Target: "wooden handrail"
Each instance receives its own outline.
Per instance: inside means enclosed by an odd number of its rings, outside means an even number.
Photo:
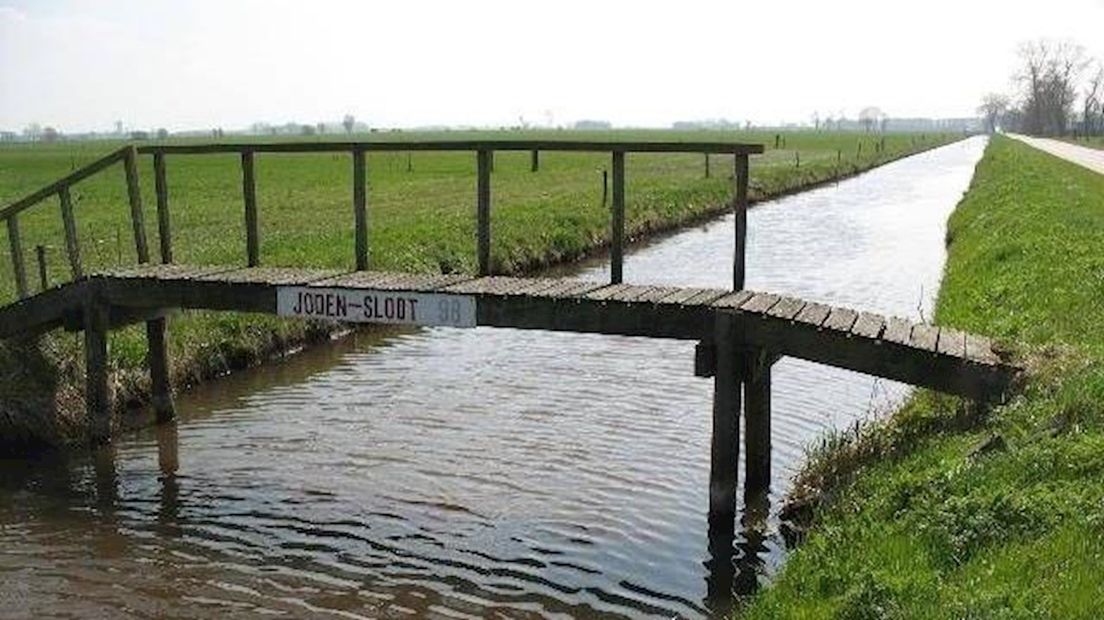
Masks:
[[[400,152],[415,151],[538,151],[609,152],[617,151],[629,153],[682,153],[759,154],[763,152],[763,144],[753,144],[713,142],[604,141],[525,140],[441,140],[437,141],[391,141],[387,142],[355,141],[325,142],[275,142],[157,145],[138,146],[138,152],[142,154],[202,154],[251,152],[260,153],[296,153],[382,151]]]
[[[60,191],[110,166],[124,158],[127,152],[131,147],[127,146],[119,149],[28,195],[4,207],[0,212],[0,220],[5,220],[43,200],[56,194]]]

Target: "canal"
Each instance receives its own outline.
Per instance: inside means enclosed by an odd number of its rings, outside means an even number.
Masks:
[[[244,617],[701,617],[726,604],[726,592],[748,593],[774,573],[786,557],[776,517],[778,503],[809,444],[825,431],[890,411],[908,392],[903,385],[787,358],[774,367],[773,477],[770,503],[748,507],[730,554],[711,541],[706,520],[712,381],[693,377],[693,343],[617,337],[480,328],[468,330],[438,328],[351,337],[209,385],[178,398],[179,423],[134,434],[99,452],[0,464],[0,612],[27,616]],[[749,213],[748,287],[916,319],[929,318],[943,267],[945,221],[966,188],[985,143],[973,138],[893,163],[848,181],[758,206]],[[635,249],[626,257],[625,278],[630,283],[725,287],[731,283],[732,219],[730,215]],[[600,261],[573,268],[574,276],[608,278]]]

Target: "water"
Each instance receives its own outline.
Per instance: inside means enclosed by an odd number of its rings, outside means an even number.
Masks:
[[[808,443],[825,430],[889,408],[906,394],[904,386],[788,358],[774,367],[772,504],[752,503],[734,546],[709,535],[706,518],[712,382],[692,376],[693,343],[497,329],[451,330],[442,328],[350,339],[221,381],[179,398],[180,423],[136,434],[97,454],[0,465],[0,616],[265,617],[371,617],[704,616],[732,591],[748,592],[775,571],[785,555],[774,511]],[[966,187],[985,142],[976,138],[898,162],[834,186],[756,207],[749,215],[748,287],[914,318],[928,317],[942,269],[945,220]],[[628,282],[724,287],[730,280],[732,221],[729,216],[632,251],[624,265]],[[580,276],[603,278],[603,265],[585,265]]]

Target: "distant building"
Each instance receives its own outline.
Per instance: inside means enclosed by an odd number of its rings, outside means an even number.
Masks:
[[[613,128],[610,122],[601,120],[588,120],[579,120],[574,123],[573,128],[577,130],[609,130]]]

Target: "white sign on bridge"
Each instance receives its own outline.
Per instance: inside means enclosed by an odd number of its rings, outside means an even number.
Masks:
[[[381,323],[426,326],[476,327],[476,302],[474,297],[462,295],[332,288],[296,287],[278,287],[277,292],[277,312],[279,316],[322,319],[347,322]]]

